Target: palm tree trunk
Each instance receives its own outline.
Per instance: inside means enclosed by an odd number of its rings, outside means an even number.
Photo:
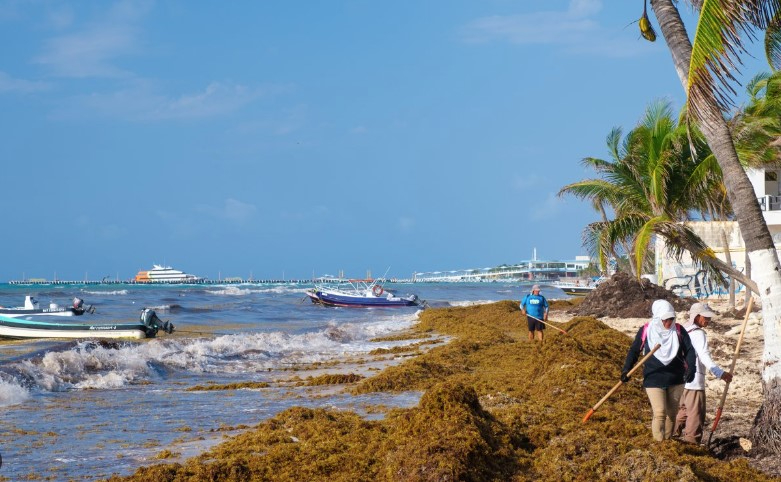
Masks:
[[[756,283],[762,304],[764,336],[763,371],[764,400],[752,431],[755,447],[760,447],[774,453],[781,453],[781,361],[781,269],[773,241],[757,201],[755,193],[746,173],[739,162],[728,126],[715,100],[703,107],[699,125],[723,173],[724,182],[742,234],[751,263],[755,268]],[[677,8],[671,0],[651,0],[651,5],[673,58],[674,65],[685,90],[687,90],[692,46]]]

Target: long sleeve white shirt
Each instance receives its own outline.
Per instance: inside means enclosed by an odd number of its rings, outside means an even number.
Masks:
[[[689,334],[691,341],[697,355],[697,368],[695,377],[693,381],[685,385],[685,389],[694,390],[705,390],[705,371],[706,369],[719,379],[724,371],[712,359],[709,351],[706,332],[694,324],[688,324],[685,328]]]

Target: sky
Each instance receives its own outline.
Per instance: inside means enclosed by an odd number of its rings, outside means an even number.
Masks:
[[[583,228],[598,217],[587,202],[556,196],[563,185],[594,176],[580,164],[583,157],[608,157],[604,139],[613,127],[632,128],[652,101],[665,98],[678,110],[685,98],[662,37],[654,44],[641,39],[635,20],[642,14],[642,2],[583,0],[448,0],[257,2],[0,0],[0,157],[5,177],[0,193],[6,230],[0,240],[0,282],[25,278],[68,279],[132,278],[138,271],[160,263],[207,278],[301,279],[330,274],[412,277],[412,273],[489,267],[532,259],[565,260],[588,254],[582,245]],[[767,70],[763,60],[748,59],[743,74]]]

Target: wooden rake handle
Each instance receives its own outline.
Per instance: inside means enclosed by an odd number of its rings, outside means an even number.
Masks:
[[[625,382],[619,381],[609,392],[590,409],[584,417],[582,421],[584,423],[588,420],[603,403]],[[645,363],[662,345],[658,344],[647,354],[628,372],[627,377],[629,377]]]
[[[747,323],[753,304],[753,296],[751,296],[746,307],[746,313],[741,327],[741,331],[738,339],[730,366],[729,372],[731,375],[734,371],[739,352],[745,333]],[[725,403],[727,394],[731,382],[726,382],[714,420],[709,437],[707,442],[706,447],[710,447],[711,440],[720,420]]]
[[[531,315],[527,314],[527,316],[538,321],[547,325],[565,334],[569,334],[566,331],[551,324],[546,321],[542,320]]]

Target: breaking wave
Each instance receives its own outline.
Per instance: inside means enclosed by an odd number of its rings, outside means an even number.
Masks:
[[[145,342],[111,341],[107,342],[85,341],[78,342],[61,351],[49,351],[43,354],[9,363],[0,368],[0,380],[9,380],[0,385],[0,405],[20,403],[34,390],[53,392],[90,389],[111,389],[173,376],[180,372],[226,374],[261,373],[291,365],[323,362],[366,353],[378,346],[371,339],[408,328],[416,321],[416,314],[391,316],[377,321],[357,323],[329,323],[314,331],[295,334],[279,331],[267,333],[240,333],[207,338],[156,339]]]

